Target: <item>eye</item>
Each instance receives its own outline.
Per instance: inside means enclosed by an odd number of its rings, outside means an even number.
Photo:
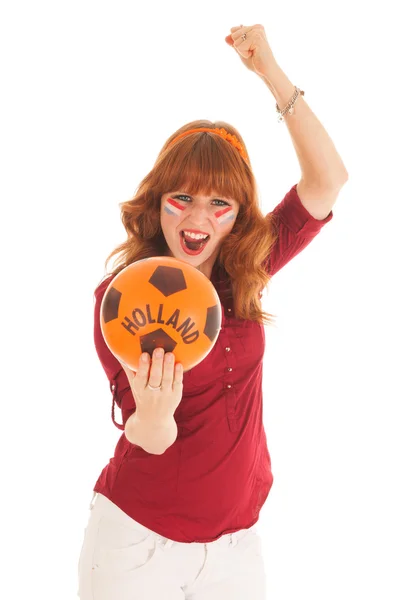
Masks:
[[[185,195],[178,195],[173,197],[181,200],[183,198],[189,198],[190,200],[190,197]]]
[[[225,201],[218,199],[214,199],[213,202],[217,202],[222,203],[217,205],[219,206],[224,205],[229,206],[229,203]],[[186,195],[181,195],[183,194],[174,196],[174,198],[178,199],[187,198],[191,201],[191,197]]]

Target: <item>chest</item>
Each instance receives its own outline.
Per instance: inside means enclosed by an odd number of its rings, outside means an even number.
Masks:
[[[212,384],[237,385],[248,372],[257,368],[263,359],[265,348],[265,340],[264,327],[257,323],[246,320],[239,320],[227,317],[224,320],[216,342],[209,354],[197,365],[185,373],[183,378],[184,394],[208,389]]]

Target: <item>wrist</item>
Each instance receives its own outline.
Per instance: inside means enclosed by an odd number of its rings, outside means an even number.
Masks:
[[[274,60],[269,63],[263,68],[260,74],[261,79],[263,79],[267,84],[272,85],[274,80],[279,77],[279,73],[283,71],[282,70],[278,63]]]

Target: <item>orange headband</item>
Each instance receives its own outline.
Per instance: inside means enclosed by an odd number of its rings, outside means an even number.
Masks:
[[[195,129],[191,129],[179,135],[175,138],[172,141],[168,146],[168,147],[172,145],[175,141],[187,135],[195,132],[206,131],[218,134],[221,137],[227,141],[238,150],[241,155],[247,164],[249,164],[247,155],[242,145],[239,141],[236,136],[228,133],[225,129],[221,128],[197,128]]]

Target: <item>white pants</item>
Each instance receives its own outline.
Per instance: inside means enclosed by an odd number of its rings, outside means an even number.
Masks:
[[[261,540],[254,526],[222,537],[211,543],[180,543],[161,536],[133,520],[107,498],[101,494],[94,493],[90,507],[91,512],[85,532],[78,567],[79,590],[77,595],[82,600],[266,600],[266,582]]]

